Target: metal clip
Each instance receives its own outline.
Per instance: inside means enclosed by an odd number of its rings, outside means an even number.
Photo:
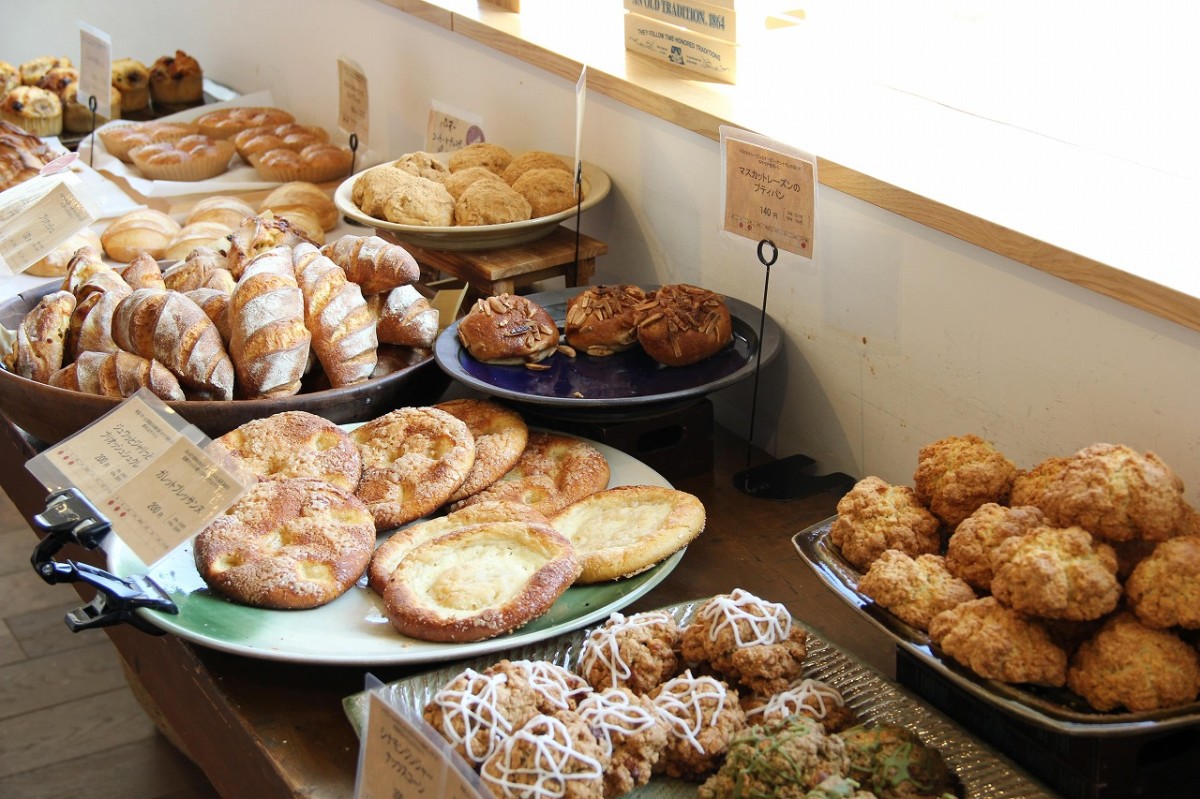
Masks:
[[[86,582],[99,591],[90,603],[67,613],[65,622],[73,632],[123,623],[128,623],[146,633],[162,635],[164,631],[152,625],[134,612],[140,608],[148,608],[172,614],[178,614],[178,608],[165,591],[145,575],[123,578],[85,563],[69,560],[64,563],[54,561],[53,556],[69,542],[94,550],[111,530],[111,524],[79,490],[72,487],[51,493],[47,498],[45,511],[33,517],[34,526],[47,533],[36,547],[31,559],[34,570],[49,584],[64,582]]]

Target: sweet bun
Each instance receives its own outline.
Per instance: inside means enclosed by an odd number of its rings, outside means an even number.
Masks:
[[[648,295],[640,288],[632,284],[593,286],[570,298],[567,305],[564,329],[565,339],[570,346],[594,356],[603,356],[626,350],[637,344],[637,327],[646,314]]]
[[[579,575],[579,565],[570,542],[548,525],[523,522],[496,522],[468,526],[422,544],[402,559],[394,570],[384,592],[385,612],[394,627],[401,633],[418,639],[443,642],[465,642],[485,640],[514,630],[546,612]]]
[[[460,342],[474,358],[485,363],[498,364],[537,363],[555,352],[559,342],[559,333],[553,318],[540,306],[521,295],[501,294],[479,299],[464,318],[459,322],[458,335]]]
[[[292,114],[279,108],[254,106],[228,107],[207,112],[196,118],[195,123],[203,134],[214,138],[229,139],[242,131],[250,128],[293,123],[295,120]]]
[[[369,512],[354,495],[324,481],[312,478],[286,478],[258,482],[249,492],[196,536],[193,551],[196,568],[210,589],[236,602],[256,607],[279,609],[306,609],[326,604],[344,593],[356,583],[368,564],[376,537]]]
[[[165,55],[157,59],[149,69],[148,85],[152,101],[156,108],[167,110],[176,108],[197,105],[203,102],[203,71],[197,60],[182,50],[177,50],[173,56]]]
[[[502,477],[518,462],[528,443],[528,427],[522,416],[516,411],[490,400],[471,398],[459,398],[440,403],[434,406],[451,414],[466,423],[475,440],[476,457],[473,465],[462,485],[448,499],[452,502],[463,499],[488,487]]]
[[[230,457],[243,468],[260,479],[276,479],[300,477],[317,478],[353,494],[361,475],[361,458],[357,447],[346,432],[329,420],[308,412],[293,410],[250,421],[215,439],[211,445]]]
[[[317,183],[328,181],[349,175],[354,154],[347,148],[326,142],[319,142],[308,145],[297,151],[285,147],[268,150],[252,157],[250,161],[261,178],[273,182],[303,181]]]
[[[709,290],[685,284],[661,286],[654,294],[645,316],[638,326],[638,338],[644,350],[656,361],[668,366],[684,366],[703,360],[717,353],[732,340],[732,319],[723,297]]]
[[[616,487],[592,494],[568,506],[550,518],[551,525],[569,539],[576,548],[583,569],[577,583],[595,583],[634,575],[649,568],[688,544],[704,530],[706,517],[703,504],[692,494],[659,486],[638,485]]]
[[[122,105],[121,110],[124,115],[145,110],[150,105],[149,71],[143,63],[133,58],[122,58],[111,61],[111,82],[121,93]]]
[[[182,181],[187,182],[209,179],[225,172],[234,153],[234,147],[230,142],[195,133],[175,141],[151,143],[133,148],[129,153],[132,163],[150,180]]]
[[[105,127],[97,131],[100,141],[109,153],[126,163],[132,163],[130,153],[134,148],[151,143],[175,141],[199,132],[198,127],[191,123],[158,121],[152,122],[134,122],[122,121]]]

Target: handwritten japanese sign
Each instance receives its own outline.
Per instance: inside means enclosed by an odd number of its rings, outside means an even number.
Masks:
[[[472,780],[453,766],[449,758],[452,753],[447,747],[441,747],[420,731],[418,725],[424,723],[419,719],[411,720],[373,691],[370,695],[367,718],[362,739],[356,799],[386,799],[427,797],[431,799],[485,799],[491,795],[476,779]]]
[[[231,505],[245,489],[245,480],[207,456],[200,446],[167,421],[151,402],[159,403],[152,395],[144,396],[139,392],[87,427],[33,458],[26,467],[49,489],[55,490],[72,485],[81,490],[112,523],[113,531],[149,566],[168,554]]]
[[[470,144],[484,141],[485,137],[481,119],[476,115],[455,109],[443,103],[434,101],[429,114],[426,134],[425,151],[433,153],[452,152]]]
[[[356,136],[359,147],[365,151],[369,137],[369,98],[367,77],[359,65],[352,60],[343,57],[338,59],[339,93],[339,107],[338,126],[345,132]]]
[[[814,251],[815,165],[813,160],[801,157],[785,147],[776,147],[759,137],[725,135],[723,130],[725,173],[725,197],[724,230],[755,240],[770,239],[780,249],[811,258]]]

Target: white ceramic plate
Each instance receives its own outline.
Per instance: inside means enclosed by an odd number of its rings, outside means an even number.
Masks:
[[[195,567],[190,545],[175,550],[149,574],[167,592],[180,610],[178,616],[149,610],[138,611],[152,624],[193,643],[228,652],[263,659],[336,665],[361,664],[413,664],[457,659],[519,647],[586,626],[637,600],[669,575],[683,557],[683,549],[650,570],[624,580],[569,588],[547,613],[513,633],[485,641],[462,644],[426,642],[402,636],[393,629],[382,611],[382,599],[363,581],[335,601],[316,609],[297,611],[266,610],[234,604],[210,593]],[[598,442],[589,442],[604,454],[611,468],[610,486],[644,484],[671,486],[660,474],[630,456]],[[109,570],[123,578],[147,572],[144,563],[113,534],[106,539]]]
[[[349,218],[388,233],[406,243],[433,250],[477,250],[492,249],[528,243],[548,235],[562,222],[575,216],[577,209],[573,207],[558,213],[525,221],[504,224],[472,226],[419,226],[398,224],[364,214],[351,200],[354,183],[363,172],[358,172],[340,184],[334,194],[334,201],[340,211]],[[584,198],[578,210],[586,211],[600,202],[611,191],[611,180],[605,172],[587,161],[581,163]],[[573,162],[573,157],[561,156],[569,164]]]

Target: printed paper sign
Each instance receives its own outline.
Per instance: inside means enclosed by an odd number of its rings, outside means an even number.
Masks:
[[[0,275],[10,275],[24,270],[35,263],[60,244],[92,222],[97,216],[97,212],[84,194],[82,182],[71,172],[60,172],[56,174],[40,176],[24,182],[0,194]]]
[[[107,119],[112,117],[110,105],[112,76],[111,71],[111,39],[108,34],[85,23],[79,21],[81,58],[80,77],[76,97],[81,104],[89,106],[89,97],[95,97],[97,116]]]
[[[348,134],[354,134],[357,138],[358,147],[365,151],[369,137],[369,99],[367,77],[355,61],[343,57],[338,59],[339,91],[339,127]]]
[[[576,179],[575,190],[578,193],[579,179],[581,167],[581,156],[582,134],[586,104],[587,86],[586,82],[587,68],[584,64],[576,84],[576,123],[574,175]]]
[[[37,455],[26,466],[50,491],[75,485],[110,521],[114,532],[146,565],[153,565],[222,513],[245,491],[246,481],[206,455],[199,445],[170,423],[151,403],[162,404],[144,389],[89,426]]]
[[[722,127],[724,174],[724,230],[757,241],[769,239],[780,249],[809,258],[813,257],[816,170],[815,159],[805,156],[794,149],[745,132],[732,132]]]
[[[466,766],[460,772],[451,761],[452,751],[440,741],[436,742],[423,734],[419,728],[420,720],[411,720],[384,700],[375,690],[369,694],[368,712],[361,746],[359,774],[356,789],[356,799],[391,799],[395,797],[441,799],[487,799],[491,793],[466,775]]]
[[[428,120],[425,147],[425,151],[433,153],[452,152],[470,144],[486,141],[481,118],[477,115],[462,111],[435,100],[432,105]]]

